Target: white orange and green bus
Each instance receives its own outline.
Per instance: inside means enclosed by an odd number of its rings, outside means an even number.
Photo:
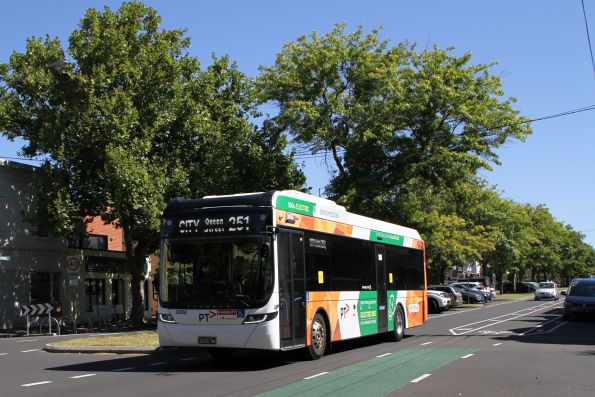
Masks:
[[[424,243],[416,230],[350,213],[332,201],[296,191],[274,191],[270,192],[173,200],[164,211],[161,233],[160,288],[158,312],[158,334],[161,347],[204,347],[215,357],[224,357],[236,349],[289,350],[303,348],[310,357],[316,359],[324,355],[331,343],[364,336],[385,333],[394,341],[402,340],[406,328],[422,325],[427,318],[427,305]]]

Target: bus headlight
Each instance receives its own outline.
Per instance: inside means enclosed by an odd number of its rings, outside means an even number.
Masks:
[[[243,324],[250,324],[259,323],[267,321],[270,321],[276,318],[278,312],[273,312],[271,313],[257,314],[253,314],[247,315],[244,321],[243,320]]]
[[[176,322],[172,315],[168,313],[159,313],[159,320],[165,323],[176,323]]]

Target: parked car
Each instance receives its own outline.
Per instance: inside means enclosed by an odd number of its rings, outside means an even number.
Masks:
[[[537,289],[538,283],[534,282],[518,282],[514,283],[506,281],[502,285],[502,289],[504,293],[532,293]]]
[[[472,282],[471,283],[463,282],[457,282],[450,284],[461,290],[471,290],[471,291],[480,293],[483,297],[486,303],[487,302],[491,302],[492,298],[492,296],[491,291],[478,289],[478,285]]]
[[[464,304],[465,303],[481,303],[481,304],[485,303],[485,299],[481,293],[472,291],[473,290],[462,289],[455,286],[453,287],[458,290],[462,295]]]
[[[559,300],[559,293],[555,283],[553,282],[540,282],[537,288],[534,292],[534,299],[537,300],[546,299],[550,299]]]
[[[455,306],[459,305],[463,303],[463,298],[461,292],[454,287],[450,285],[429,285],[428,288],[430,290],[434,290],[443,292],[447,293],[451,301],[451,306]]]
[[[570,319],[581,316],[588,316],[595,317],[595,278],[573,279],[568,290],[568,291],[562,291],[561,295],[565,295],[563,314],[564,319]]]
[[[450,308],[451,303],[450,299],[446,293],[444,292],[433,290],[427,290],[428,300],[428,308],[429,312],[435,313],[439,313]]]

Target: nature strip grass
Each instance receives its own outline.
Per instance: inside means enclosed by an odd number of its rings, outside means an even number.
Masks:
[[[144,331],[140,332],[128,333],[122,334],[91,337],[86,337],[60,341],[51,344],[54,346],[67,347],[144,347],[155,348],[159,346],[158,339],[156,331]]]

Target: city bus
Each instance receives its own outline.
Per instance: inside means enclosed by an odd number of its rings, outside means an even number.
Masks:
[[[308,358],[317,359],[327,353],[331,343],[374,334],[385,334],[393,341],[402,340],[406,328],[422,325],[428,317],[424,242],[416,230],[354,214],[330,200],[295,191],[274,191],[269,192],[207,197],[200,199],[174,199],[163,212],[161,232],[158,319],[158,334],[161,347],[202,347],[217,359],[227,357],[236,349],[303,350]]]

